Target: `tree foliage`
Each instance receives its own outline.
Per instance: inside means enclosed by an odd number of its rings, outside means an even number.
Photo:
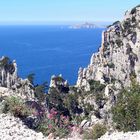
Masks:
[[[30,83],[34,85],[34,79],[35,75],[36,74],[32,73],[28,75],[27,78],[30,82]]]
[[[116,128],[123,131],[135,131],[140,130],[140,85],[134,82],[132,82],[132,84],[130,88],[126,90],[125,88],[120,94],[119,94],[117,98],[117,102],[115,106],[112,108],[113,120],[116,124]]]
[[[46,81],[45,83],[44,83],[40,85],[36,85],[35,88],[35,96],[38,100],[40,102],[44,102],[46,98],[46,90],[48,89],[48,85]]]

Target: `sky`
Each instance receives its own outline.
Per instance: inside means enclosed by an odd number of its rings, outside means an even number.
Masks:
[[[108,22],[112,21],[121,20],[126,10],[128,10],[134,7],[139,4],[140,4],[140,0],[0,0],[0,24],[64,24],[76,22],[96,22],[94,21],[103,22]]]

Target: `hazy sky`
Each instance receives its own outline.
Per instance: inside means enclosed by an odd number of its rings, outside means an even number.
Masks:
[[[45,23],[63,23],[76,21],[112,21],[121,20],[123,16],[125,11],[132,8],[137,5],[140,4],[140,0],[0,0],[0,24],[7,23],[11,24],[16,23],[14,24],[23,23],[23,24],[34,23],[38,24]]]

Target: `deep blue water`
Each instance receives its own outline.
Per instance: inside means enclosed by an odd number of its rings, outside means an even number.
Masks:
[[[101,33],[104,29],[81,30],[76,30],[51,26],[0,26],[0,56],[7,56],[11,58],[11,59],[15,59],[18,65],[18,71],[20,76],[24,78],[31,73],[35,73],[36,82],[40,83],[44,81],[50,81],[50,77],[54,74],[57,75],[61,73],[64,78],[68,80],[70,84],[75,84],[79,67],[86,67],[89,62],[91,56],[93,52],[97,51],[101,42]]]

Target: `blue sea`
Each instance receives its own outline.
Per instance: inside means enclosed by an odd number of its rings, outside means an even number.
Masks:
[[[35,79],[36,83],[41,83],[45,81],[49,82],[52,75],[62,74],[64,78],[68,80],[70,84],[75,84],[77,79],[78,71],[79,67],[86,67],[89,63],[92,53],[97,51],[100,45],[101,41],[101,34],[104,29],[99,28],[93,29],[77,29],[79,30],[72,29],[62,26],[26,26],[28,25],[22,26],[10,26],[0,26],[0,56],[8,56],[11,60],[15,59],[18,65],[18,73],[20,77],[25,78],[28,74],[33,73],[35,74]]]

